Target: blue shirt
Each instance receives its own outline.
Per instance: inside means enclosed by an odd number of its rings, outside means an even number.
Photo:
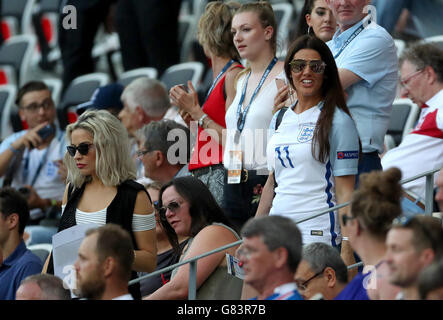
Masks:
[[[358,273],[348,285],[333,299],[336,300],[370,300],[368,296],[367,291],[364,287],[365,279],[370,276],[370,273],[364,274]]]
[[[43,266],[40,259],[29,250],[26,247],[23,239],[14,251],[3,263],[0,267],[0,300],[15,300],[15,294],[22,280],[31,275],[41,273]]]
[[[12,179],[11,186],[18,189],[24,185],[31,185],[42,199],[53,199],[62,200],[65,188],[65,183],[61,179],[58,173],[58,167],[53,161],[63,159],[66,149],[65,133],[57,128],[55,137],[51,141],[48,147],[40,150],[36,149],[24,149],[20,164],[14,172]],[[27,130],[23,130],[7,137],[0,145],[0,154],[9,148],[12,143],[26,134]],[[19,160],[20,159],[12,159],[11,164]],[[33,212],[31,212],[31,219],[33,216]]]
[[[398,59],[394,42],[388,31],[372,22],[346,47],[336,59],[338,69],[347,69],[363,79],[347,88],[347,103],[358,130],[364,154],[376,151],[382,153],[384,149],[384,137],[388,128],[392,105],[396,95],[398,76]],[[334,56],[339,53],[344,44],[357,29],[366,21],[364,19],[342,33],[339,29],[327,44]]]

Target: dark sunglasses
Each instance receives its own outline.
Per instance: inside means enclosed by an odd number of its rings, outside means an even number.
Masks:
[[[342,218],[343,226],[346,226],[347,222],[351,220],[355,219],[355,217],[344,214],[343,213]]]
[[[93,145],[89,143],[82,143],[77,146],[78,147],[71,145],[72,146],[67,146],[67,150],[70,155],[70,156],[74,157],[77,151],[82,155],[87,155],[89,151],[89,148]]]
[[[173,212],[180,208],[181,204],[175,201],[171,201],[167,206],[165,206],[158,208],[158,211],[161,213],[166,213],[167,208],[168,209]],[[158,207],[158,204],[157,205]]]
[[[309,65],[310,69],[315,73],[320,74],[324,72],[326,65],[326,63],[320,60],[316,60],[308,61],[300,59],[290,61],[289,65],[291,69],[291,71],[295,73],[299,73],[303,71],[309,63]]]

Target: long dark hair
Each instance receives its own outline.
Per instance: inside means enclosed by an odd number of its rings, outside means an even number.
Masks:
[[[303,7],[299,15],[299,18],[293,39],[294,40],[295,40],[300,37],[305,35],[309,33],[308,32],[309,27],[306,20],[306,16],[307,14],[311,14],[315,4],[316,3],[314,2],[318,0],[305,0],[304,6]],[[312,35],[315,35],[313,28],[310,32],[312,32]]]
[[[197,235],[203,228],[216,222],[224,224],[234,229],[234,227],[226,216],[205,184],[195,177],[187,176],[173,179],[162,187],[159,194],[159,206],[163,207],[162,199],[162,195],[165,190],[171,186],[174,186],[176,190],[189,204],[189,208],[191,219],[191,225],[190,236],[193,237]],[[172,228],[167,221],[164,211],[160,211],[160,220],[163,226],[168,229]]]
[[[291,46],[287,54],[284,67],[287,78],[291,80],[290,85],[295,89],[289,64],[293,59],[294,55],[299,51],[303,49],[311,49],[317,51],[320,55],[322,60],[327,64],[324,73],[324,78],[321,90],[324,103],[314,133],[312,147],[312,152],[314,159],[324,163],[329,156],[330,149],[329,136],[336,107],[342,110],[352,118],[346,103],[343,89],[340,81],[338,72],[334,57],[326,44],[321,40],[314,36],[305,35],[296,40]],[[317,154],[317,144],[319,149]]]

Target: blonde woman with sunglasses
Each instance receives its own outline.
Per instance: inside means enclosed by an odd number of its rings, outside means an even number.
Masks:
[[[144,187],[134,181],[136,175],[135,166],[130,156],[128,136],[125,128],[117,118],[106,110],[88,111],[82,114],[76,122],[68,126],[66,132],[68,146],[64,161],[68,169],[67,184],[63,200],[62,208],[63,212],[58,232],[79,224],[90,223],[101,225],[108,223],[114,223],[121,226],[130,233],[135,250],[135,260],[133,266],[133,271],[151,272],[155,270],[157,253],[155,226],[155,216],[150,197]],[[139,284],[129,288],[134,299],[141,298]],[[52,261],[48,266],[48,272],[52,272]],[[137,274],[133,272],[133,279]]]

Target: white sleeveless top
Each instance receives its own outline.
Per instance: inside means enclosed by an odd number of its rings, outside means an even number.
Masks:
[[[274,103],[274,98],[279,90],[274,79],[267,84],[261,88],[250,107],[246,116],[245,124],[240,136],[240,146],[235,147],[234,138],[237,128],[237,123],[238,119],[237,112],[238,106],[241,96],[244,83],[247,75],[245,73],[237,82],[235,98],[227,111],[225,117],[227,131],[226,140],[226,145],[224,153],[223,161],[225,168],[229,168],[229,150],[241,150],[243,153],[243,167],[248,170],[263,170],[267,172],[267,165],[266,148],[268,140],[268,129],[273,116],[272,112]],[[285,73],[284,70],[275,77],[275,79],[285,79]]]
[[[93,223],[101,226],[106,224],[106,219],[107,207],[103,209],[95,212],[84,212],[76,208],[76,224],[88,224]],[[132,227],[133,232],[147,231],[148,230],[155,229],[156,225],[155,216],[154,212],[147,215],[133,214]],[[64,212],[65,206],[64,204],[62,207],[62,212]]]

